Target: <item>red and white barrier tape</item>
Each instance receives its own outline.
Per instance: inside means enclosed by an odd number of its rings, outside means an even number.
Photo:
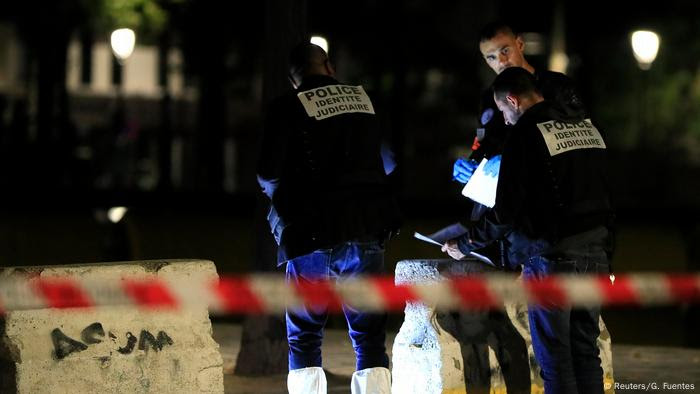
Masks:
[[[395,285],[392,277],[367,277],[341,281],[289,284],[281,276],[261,275],[223,277],[217,281],[206,280],[166,281],[152,277],[124,279],[120,281],[85,280],[67,277],[0,278],[0,314],[20,310],[50,308],[85,308],[103,306],[136,306],[148,309],[174,309],[192,306],[207,306],[214,314],[237,313],[245,314],[282,312],[285,308],[303,305],[325,305],[331,311],[340,311],[342,304],[369,311],[397,311],[403,309],[406,302],[422,302],[440,309],[471,309],[500,308],[506,302],[524,302],[548,305],[623,305],[640,306],[685,303],[700,303],[700,274],[679,275],[643,274],[619,275],[613,283],[608,276],[553,276],[538,281],[523,281],[506,274],[489,274],[480,276],[455,277],[451,279],[431,283]]]

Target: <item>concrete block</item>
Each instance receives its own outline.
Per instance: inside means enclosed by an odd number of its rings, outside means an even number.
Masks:
[[[50,393],[223,393],[223,364],[218,345],[213,339],[211,325],[206,307],[192,308],[182,310],[148,312],[134,307],[118,306],[106,306],[87,309],[59,310],[44,309],[9,312],[0,322],[0,392],[25,394]],[[35,267],[13,267],[0,269],[0,277],[19,275],[37,275],[42,277],[65,276],[87,280],[119,280],[124,277],[152,276],[166,282],[190,280],[217,279],[215,265],[209,261],[185,260],[170,260]]]
[[[458,311],[450,313],[435,310],[434,306],[418,303],[406,303],[404,322],[394,341],[392,352],[392,392],[396,394],[415,393],[444,394],[451,393],[543,393],[543,386],[532,348],[527,315],[527,305],[523,303],[507,303],[502,310],[482,311]],[[395,273],[395,283],[422,283],[444,280],[453,276],[489,272],[495,270],[475,260],[458,261],[446,259],[442,260],[407,260],[398,262]],[[601,318],[601,335],[598,340],[606,385],[612,385],[612,358],[609,334]]]

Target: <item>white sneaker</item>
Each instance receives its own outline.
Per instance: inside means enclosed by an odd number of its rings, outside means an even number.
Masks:
[[[327,383],[324,371],[321,367],[308,367],[289,371],[287,382],[287,386],[289,394],[327,394]]]
[[[369,368],[354,372],[352,376],[351,387],[351,394],[391,394],[391,375],[389,369],[381,367],[376,367],[374,368]]]

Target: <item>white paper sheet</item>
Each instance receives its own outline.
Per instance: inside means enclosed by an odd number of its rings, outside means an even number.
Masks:
[[[479,165],[465,186],[462,191],[462,195],[490,208],[493,208],[495,204],[498,179],[498,176],[492,176],[485,173],[484,168],[488,160],[484,158]]]
[[[467,231],[461,224],[457,223],[454,224],[442,229],[435,233],[427,236],[417,232],[414,232],[414,237],[418,239],[441,247],[447,240],[455,238]],[[469,255],[476,258],[481,261],[493,266],[496,266],[488,257],[474,252],[470,252]]]

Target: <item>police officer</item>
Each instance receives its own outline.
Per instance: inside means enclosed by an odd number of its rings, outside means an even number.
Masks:
[[[524,42],[520,34],[504,21],[494,21],[483,27],[480,33],[480,51],[488,66],[497,74],[509,67],[521,67],[532,73],[544,98],[558,105],[566,112],[572,115],[585,115],[585,109],[572,81],[569,77],[561,73],[545,70],[536,70],[524,57]],[[506,127],[493,100],[490,88],[482,95],[479,122],[479,126],[472,148],[473,152],[469,160],[459,159],[454,163],[453,174],[454,179],[462,183],[466,183],[482,158],[489,159],[500,154],[505,140]],[[484,213],[484,207],[477,207],[473,213],[472,218],[476,219]]]
[[[525,279],[536,280],[554,273],[584,274],[607,273],[611,239],[610,228],[613,217],[605,168],[606,149],[604,140],[590,120],[571,114],[543,99],[534,76],[527,69],[512,67],[500,72],[493,84],[494,99],[507,124],[513,125],[504,146],[495,207],[464,235],[446,243],[443,249],[457,259],[500,238],[505,238],[509,244],[509,258],[522,266]],[[529,307],[528,314],[534,351],[540,366],[546,393],[603,393],[601,362],[596,340],[599,334],[599,308],[572,308],[553,303]]]
[[[258,180],[271,202],[268,220],[278,245],[278,265],[286,264],[286,279],[294,283],[381,273],[383,268],[384,241],[399,227],[399,215],[396,201],[390,190],[384,168],[392,166],[384,164],[381,154],[381,134],[371,101],[361,86],[344,85],[334,79],[335,71],[324,49],[306,42],[295,47],[291,53],[289,78],[295,90],[274,100],[267,111],[261,156],[258,168]],[[286,318],[289,347],[289,363],[288,388],[291,393],[326,393],[326,381],[322,368],[321,345],[327,314],[326,308],[301,308],[287,311]],[[356,355],[356,370],[352,379],[353,393],[362,393],[369,389],[374,393],[390,393],[390,374],[384,345],[386,314],[361,313],[348,306],[343,307]]]

